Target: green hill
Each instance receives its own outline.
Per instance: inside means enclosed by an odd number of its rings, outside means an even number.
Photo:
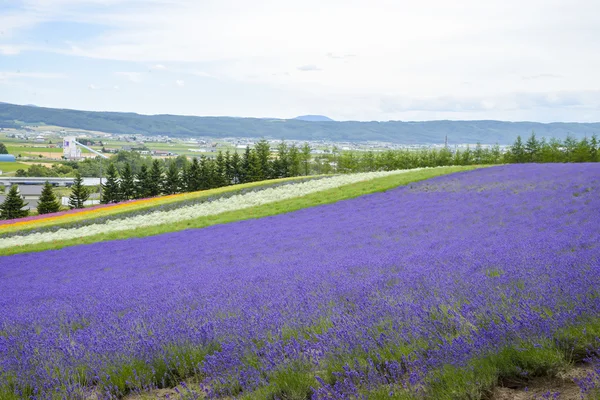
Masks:
[[[381,141],[410,144],[443,143],[447,134],[449,143],[459,143],[512,144],[518,135],[527,136],[534,130],[538,137],[554,137],[563,139],[569,134],[577,138],[600,133],[600,123],[553,123],[547,124],[532,122],[508,122],[488,120],[474,121],[436,121],[414,122],[393,121],[383,122],[330,121],[324,122],[312,121],[252,118],[179,116],[175,115],[142,115],[133,113],[113,112],[97,112],[15,105],[6,103],[0,103],[0,127],[13,127],[23,123],[28,124],[43,124],[121,134],[166,135],[174,137],[262,137],[279,139],[347,141]]]

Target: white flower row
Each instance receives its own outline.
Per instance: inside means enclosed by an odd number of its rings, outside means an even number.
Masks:
[[[201,203],[167,211],[156,211],[141,215],[75,228],[62,229],[52,232],[40,232],[0,239],[0,248],[4,248],[34,244],[53,241],[67,240],[105,233],[129,230],[193,219],[262,205],[326,190],[350,184],[396,174],[405,173],[414,170],[402,170],[362,173],[343,175],[269,188],[255,192],[234,195],[226,198],[220,198],[210,202]]]

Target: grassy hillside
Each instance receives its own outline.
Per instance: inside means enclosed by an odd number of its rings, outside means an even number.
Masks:
[[[374,140],[409,144],[414,143],[443,143],[447,134],[449,143],[487,143],[512,144],[518,135],[528,136],[534,129],[538,136],[563,138],[570,134],[578,138],[600,133],[600,123],[559,123],[545,124],[529,122],[475,121],[442,121],[408,122],[397,121],[381,122],[317,122],[311,121],[249,118],[179,116],[173,115],[141,115],[133,113],[80,111],[15,105],[0,102],[0,126],[12,126],[16,123],[42,124],[123,134],[167,135],[175,137],[193,137],[197,136],[216,137],[271,137],[277,139],[351,141]]]

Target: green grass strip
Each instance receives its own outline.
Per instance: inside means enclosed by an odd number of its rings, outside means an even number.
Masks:
[[[0,255],[7,255],[58,249],[71,246],[100,242],[150,236],[193,228],[201,228],[214,225],[281,214],[305,208],[331,203],[372,193],[381,192],[400,186],[448,174],[476,169],[480,166],[454,166],[420,170],[397,174],[344,186],[295,198],[248,208],[195,219],[125,231],[110,233],[104,233],[87,237],[62,241],[41,243],[24,247],[6,248],[0,250]]]

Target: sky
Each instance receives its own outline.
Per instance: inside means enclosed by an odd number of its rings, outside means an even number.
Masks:
[[[0,0],[0,101],[51,107],[150,114],[289,118],[306,114],[323,114],[337,120],[479,120],[600,122],[600,0],[583,0],[285,0]]]

